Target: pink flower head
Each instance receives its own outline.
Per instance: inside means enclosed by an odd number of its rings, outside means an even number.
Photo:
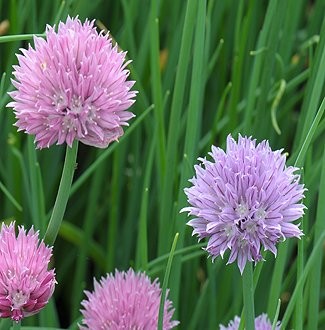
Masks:
[[[10,318],[16,322],[27,316],[33,315],[41,310],[48,302],[53,293],[56,281],[54,270],[47,270],[52,253],[52,248],[45,246],[44,242],[39,242],[38,234],[32,227],[27,233],[24,227],[19,227],[17,238],[15,231],[15,223],[13,222],[8,226],[3,222],[0,233],[0,318]]]
[[[161,291],[157,278],[152,284],[149,278],[145,273],[135,273],[131,268],[126,272],[115,271],[115,275],[108,273],[106,278],[102,277],[99,283],[94,279],[94,292],[85,291],[88,300],[83,300],[81,304],[85,308],[81,311],[84,317],[83,322],[79,327],[84,330],[88,329],[97,330],[105,329],[116,330],[127,330],[131,329],[138,330],[156,330],[158,325],[158,319]],[[176,326],[180,322],[171,320],[174,311],[171,301],[166,298],[164,306],[163,329],[168,330]]]
[[[260,252],[262,246],[276,255],[277,251],[276,246],[278,242],[290,237],[299,237],[303,235],[297,224],[291,223],[303,216],[305,206],[300,202],[304,195],[304,186],[299,183],[300,176],[295,173],[299,168],[285,165],[286,157],[282,150],[272,151],[267,141],[263,141],[256,145],[256,140],[239,135],[238,143],[229,135],[227,139],[227,148],[226,152],[219,148],[212,146],[212,150],[209,154],[214,159],[210,161],[200,158],[201,164],[195,166],[195,176],[189,181],[194,185],[184,190],[191,206],[181,209],[196,217],[187,223],[194,228],[193,233],[198,235],[199,239],[209,237],[206,249],[213,259],[220,255],[222,257],[229,248],[230,252],[228,263],[237,261],[241,274],[247,261],[258,261],[262,259]]]
[[[269,319],[266,314],[263,314],[255,318],[255,330],[272,330],[272,325]],[[229,322],[228,326],[226,326],[220,325],[220,330],[237,330],[239,329],[240,321],[240,317],[236,316],[235,316],[234,320]],[[275,326],[275,330],[279,330],[281,329],[280,322],[277,322],[277,325]]]
[[[9,94],[14,100],[7,105],[13,108],[17,119],[16,126],[27,133],[35,136],[35,141],[38,148],[48,147],[54,143],[61,144],[66,142],[70,147],[75,139],[92,146],[104,148],[124,134],[121,126],[127,125],[127,121],[134,116],[131,112],[125,111],[134,103],[135,91],[130,91],[135,81],[127,81],[129,71],[125,68],[129,62],[124,63],[126,53],[119,51],[117,45],[113,46],[111,37],[102,33],[98,34],[94,25],[94,21],[86,21],[82,24],[78,18],[68,18],[65,24],[60,22],[57,33],[52,26],[46,26],[46,39],[34,36],[35,50],[30,45],[28,50],[21,49],[22,55],[17,55],[19,64],[14,66],[14,75],[17,80],[11,80],[16,90]]]

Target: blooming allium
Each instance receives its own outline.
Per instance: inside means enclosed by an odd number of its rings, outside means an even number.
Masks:
[[[85,308],[81,311],[84,317],[83,325],[79,325],[80,329],[86,329],[99,330],[103,329],[118,330],[156,330],[158,325],[158,317],[161,294],[161,290],[157,278],[152,284],[149,278],[145,273],[135,273],[131,268],[126,272],[115,271],[115,275],[109,273],[106,278],[102,277],[99,283],[94,279],[94,292],[85,291],[88,300],[83,300],[81,304]],[[166,298],[164,306],[163,329],[165,330],[172,329],[180,322],[171,320],[174,310],[172,307],[172,302]]]
[[[10,318],[16,322],[27,316],[33,315],[41,310],[48,302],[53,293],[56,281],[54,270],[47,270],[52,253],[52,248],[45,246],[44,242],[39,242],[38,233],[32,228],[27,232],[23,227],[19,227],[17,238],[15,231],[15,224],[13,221],[9,226],[2,224],[0,235],[0,318]]]
[[[82,24],[78,18],[68,18],[65,24],[60,22],[57,33],[53,27],[47,26],[46,31],[46,39],[34,36],[35,50],[30,45],[28,50],[21,49],[22,55],[17,55],[19,64],[14,66],[14,75],[16,79],[11,81],[17,89],[9,94],[14,100],[7,105],[13,107],[17,119],[16,126],[27,133],[34,135],[38,148],[48,147],[55,143],[60,144],[67,143],[70,147],[75,139],[92,146],[104,148],[111,142],[118,139],[123,133],[122,125],[127,125],[127,121],[134,116],[131,112],[125,111],[134,103],[135,91],[130,91],[135,81],[127,81],[129,71],[125,68],[129,62],[124,63],[126,53],[119,51],[117,45],[113,46],[111,38],[103,33],[98,34],[94,26],[94,21],[86,21]]]
[[[272,330],[272,325],[266,314],[263,314],[255,318],[255,330]],[[220,329],[218,330],[237,330],[239,329],[240,321],[240,317],[236,316],[235,316],[234,320],[229,322],[228,326],[226,326],[220,325]],[[281,328],[280,323],[279,321],[275,327],[276,330],[280,330]]]
[[[285,165],[286,157],[282,150],[272,151],[267,141],[256,144],[256,140],[239,135],[238,144],[232,137],[228,135],[226,152],[219,148],[213,146],[211,151],[212,161],[200,158],[201,164],[195,166],[195,176],[189,181],[194,185],[184,190],[191,206],[181,209],[196,217],[187,223],[194,228],[193,233],[198,235],[199,239],[209,237],[206,250],[213,257],[213,261],[219,254],[222,258],[226,250],[230,250],[229,264],[237,260],[241,274],[247,261],[258,261],[262,259],[260,251],[262,246],[276,255],[276,243],[290,237],[299,237],[303,235],[297,224],[291,223],[303,216],[305,206],[300,202],[304,195],[304,186],[299,183],[300,176],[295,173],[299,168]]]

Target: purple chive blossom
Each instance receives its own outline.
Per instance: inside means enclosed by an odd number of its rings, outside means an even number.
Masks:
[[[0,235],[0,318],[10,318],[15,321],[19,321],[25,317],[32,315],[40,311],[48,302],[53,293],[56,282],[54,270],[48,270],[48,266],[52,253],[52,248],[45,246],[44,242],[40,242],[37,231],[36,233],[32,227],[27,233],[24,227],[19,227],[17,238],[15,231],[15,224],[13,221],[9,226],[2,224]]]
[[[229,135],[227,139],[227,147],[226,152],[219,148],[212,146],[212,150],[209,154],[212,158],[212,162],[200,157],[201,164],[195,166],[195,176],[189,181],[194,185],[184,190],[191,206],[181,209],[196,217],[187,223],[194,228],[193,235],[197,234],[200,240],[206,237],[209,239],[206,250],[212,257],[213,261],[219,254],[222,258],[229,248],[230,252],[228,264],[237,261],[241,274],[247,261],[260,261],[262,257],[260,251],[262,247],[276,255],[277,251],[276,244],[290,237],[296,237],[300,238],[303,234],[298,225],[291,223],[303,216],[305,207],[301,202],[305,192],[304,185],[299,184],[300,175],[294,173],[300,169],[285,165],[286,157],[282,150],[272,151],[267,140],[257,144],[255,139],[239,136],[238,143]]]
[[[78,327],[83,330],[89,329],[96,330],[106,329],[115,330],[131,329],[140,330],[156,330],[158,325],[158,319],[161,291],[157,278],[152,284],[149,278],[145,273],[135,273],[131,268],[126,272],[115,271],[115,275],[108,273],[106,278],[102,277],[99,283],[94,279],[94,292],[84,291],[88,299],[82,301],[83,310],[81,310],[84,318],[83,324]],[[164,308],[163,329],[168,330],[173,328],[180,322],[171,320],[174,310],[172,307],[172,302],[166,297]]]
[[[269,319],[266,314],[263,314],[255,318],[255,330],[272,330],[272,325]],[[226,326],[220,325],[220,329],[218,330],[238,330],[239,328],[240,322],[240,318],[241,317],[235,316],[234,320],[229,322],[228,326]],[[281,329],[280,322],[277,322],[277,325],[275,326],[275,330],[279,330]]]
[[[107,34],[97,33],[94,22],[86,20],[83,24],[78,18],[68,18],[66,23],[60,23],[56,32],[52,26],[46,26],[46,38],[34,37],[35,48],[21,49],[22,54],[18,55],[18,65],[15,65],[13,74],[15,78],[12,82],[16,90],[9,93],[13,100],[7,106],[13,108],[17,119],[16,126],[27,133],[35,136],[35,141],[38,148],[48,147],[55,143],[60,144],[67,143],[70,147],[75,139],[89,145],[104,148],[124,134],[121,126],[126,125],[128,120],[135,116],[127,110],[134,102],[136,91],[129,91],[135,82],[127,80],[129,73],[126,67],[130,61],[125,62],[126,52],[120,52],[117,45],[113,45],[112,40]]]

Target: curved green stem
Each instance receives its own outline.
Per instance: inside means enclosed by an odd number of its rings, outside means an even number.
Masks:
[[[158,330],[162,330],[163,328],[164,310],[164,306],[166,297],[167,287],[168,282],[171,268],[174,255],[178,238],[180,233],[176,233],[173,242],[172,246],[167,263],[166,269],[163,282],[161,293],[158,322]]]
[[[61,224],[66,208],[67,203],[69,198],[71,186],[76,165],[77,152],[78,148],[78,141],[75,140],[71,148],[67,146],[64,165],[61,179],[56,199],[52,213],[45,235],[44,239],[47,244],[53,245],[59,231]]]

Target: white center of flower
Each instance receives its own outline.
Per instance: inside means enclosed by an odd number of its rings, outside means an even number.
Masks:
[[[238,230],[242,233],[246,233],[249,234],[253,233],[257,230],[257,226],[256,219],[252,218],[250,213],[250,209],[247,204],[247,203],[242,200],[241,201],[237,206],[235,209],[235,211],[238,217],[235,221],[236,226]],[[263,216],[262,210],[263,209],[259,210],[258,216]],[[256,211],[255,214],[257,213]]]
[[[259,208],[255,213],[255,217],[257,220],[261,220],[265,219],[266,213],[266,212],[263,208]]]
[[[254,233],[256,230],[256,223],[252,221],[251,221],[247,223],[245,227],[245,232],[248,233]]]
[[[224,229],[224,231],[227,237],[231,237],[233,234],[233,230],[232,226],[228,225],[230,226],[226,226]]]
[[[90,105],[89,104],[87,113],[88,117],[88,120],[91,122],[95,121],[98,118],[97,111],[96,107],[92,105]]]
[[[62,131],[67,131],[71,132],[72,130],[76,130],[75,125],[72,118],[68,117],[65,117],[63,120],[63,124],[64,130]]]
[[[25,294],[21,291],[17,291],[12,294],[12,306],[14,309],[18,309],[22,307],[22,306],[26,304],[29,298],[29,295],[27,294]]]
[[[64,98],[62,94],[60,93],[58,93],[53,95],[53,100],[52,104],[57,108],[59,108],[64,105]]]
[[[83,108],[82,110],[82,105],[81,98],[76,96],[73,96],[71,102],[71,111],[75,113],[78,113],[82,112]]]
[[[240,218],[243,218],[248,216],[249,210],[247,204],[243,202],[239,203],[235,210],[237,214]]]

